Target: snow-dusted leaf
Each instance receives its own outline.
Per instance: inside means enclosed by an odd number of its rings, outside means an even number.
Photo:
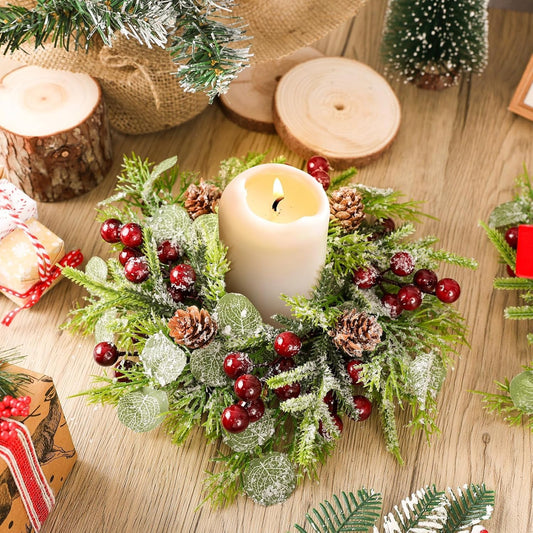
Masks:
[[[515,407],[530,415],[533,415],[533,371],[529,370],[516,375],[512,380],[510,384],[510,395]]]
[[[209,386],[216,387],[223,386],[229,383],[229,379],[224,370],[223,365],[227,352],[220,341],[215,340],[206,347],[192,351],[190,358],[190,362],[191,372],[197,380]]]
[[[91,278],[96,281],[105,282],[108,274],[108,270],[106,262],[102,258],[95,256],[89,259],[85,268],[85,273]]]
[[[162,206],[147,222],[152,231],[154,239],[158,242],[168,240],[181,243],[185,240],[191,225],[191,220],[187,211],[181,206],[174,204]]]
[[[218,215],[214,214],[207,214],[199,216],[195,219],[192,226],[195,231],[198,238],[208,246],[213,244],[216,245],[219,241],[219,228]]]
[[[165,392],[150,388],[145,388],[132,392],[121,397],[118,403],[117,412],[118,420],[130,429],[137,432],[146,432],[151,430],[158,426],[164,418],[162,414],[168,411],[169,406],[167,396]]]
[[[509,201],[498,206],[491,212],[489,219],[489,227],[496,228],[528,222],[528,219],[531,213],[531,204],[529,207],[522,201]]]
[[[224,432],[223,441],[227,445],[235,452],[252,452],[256,447],[264,444],[274,433],[275,427],[273,418],[267,413],[265,413],[262,418],[255,422],[249,424],[248,428],[242,432],[233,434],[233,433]]]
[[[446,369],[438,352],[434,350],[427,353],[420,355],[410,363],[407,374],[407,387],[410,393],[416,397],[419,403],[420,409],[424,410],[428,394],[435,398],[439,391],[446,376]]]
[[[266,506],[277,504],[286,500],[292,493],[296,486],[296,476],[293,465],[286,454],[278,452],[271,452],[252,460],[246,468],[243,475],[243,488],[247,495],[257,503]]]
[[[103,313],[99,320],[95,323],[94,334],[95,340],[97,344],[101,342],[114,342],[114,331],[110,327],[111,322],[116,319],[117,315],[116,309],[110,309]]]
[[[169,170],[177,164],[178,158],[177,156],[173,156],[162,161],[154,166],[151,173],[150,177],[153,179],[158,177],[165,172]]]
[[[159,332],[151,336],[146,342],[143,350],[140,355],[140,359],[144,366],[147,375],[154,378],[161,386],[165,386],[178,378],[181,374],[187,362],[186,352],[165,336],[163,333]]]
[[[217,320],[219,328],[222,334],[233,339],[246,340],[257,335],[262,330],[262,319],[260,314],[248,298],[241,294],[233,293],[228,293],[221,298],[218,303],[216,309]]]

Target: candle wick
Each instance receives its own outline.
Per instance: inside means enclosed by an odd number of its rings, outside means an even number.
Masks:
[[[272,205],[272,209],[276,212],[279,204],[284,198],[283,197],[275,199]]]

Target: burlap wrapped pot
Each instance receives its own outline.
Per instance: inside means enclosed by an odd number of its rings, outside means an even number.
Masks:
[[[202,93],[185,93],[174,75],[176,67],[167,51],[157,47],[151,49],[121,35],[117,35],[111,47],[94,44],[88,53],[49,47],[15,52],[14,58],[18,61],[39,66],[87,73],[97,79],[101,85],[109,110],[110,121],[114,128],[125,133],[136,134],[155,132],[176,126],[199,114],[208,104],[208,98]],[[241,0],[233,13],[242,17],[248,26],[246,33],[254,38],[250,41],[253,55],[252,62],[262,62],[280,58],[322,37],[344,21],[355,15],[365,0],[338,0],[332,3],[321,0]],[[0,0],[0,5],[14,4],[32,8],[35,2],[31,0]]]

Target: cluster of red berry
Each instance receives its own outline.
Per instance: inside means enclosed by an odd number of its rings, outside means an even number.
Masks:
[[[505,234],[505,239],[508,245],[512,248],[516,250],[518,246],[518,227],[514,226],[509,228],[508,228]],[[506,265],[507,272],[510,277],[516,277],[516,274],[512,268],[508,265]]]
[[[460,286],[458,282],[450,278],[439,279],[434,271],[427,269],[422,269],[415,271],[415,261],[409,252],[397,252],[391,257],[389,269],[380,272],[375,266],[361,267],[355,270],[353,274],[353,282],[359,289],[369,289],[379,285],[384,293],[381,300],[392,318],[397,318],[404,311],[412,311],[420,307],[423,297],[423,293],[435,295],[441,301],[445,303],[453,303],[460,297]],[[384,277],[389,270],[398,277],[407,277],[414,273],[412,282],[402,283],[394,279]],[[387,291],[382,287],[385,285],[392,285],[400,287],[396,294]]]
[[[326,191],[329,188],[331,181],[329,174],[330,167],[329,163],[327,159],[321,156],[313,156],[308,160],[307,165],[307,172],[321,184]]]
[[[31,398],[28,396],[23,396],[15,398],[11,396],[7,395],[0,401],[0,416],[4,418],[16,417],[20,416],[25,417],[29,415],[29,406],[31,402]],[[0,423],[0,441],[7,442],[15,438],[17,425],[13,422],[2,420]]]
[[[141,225],[131,222],[123,225],[119,219],[107,219],[100,228],[100,234],[106,242],[114,244],[123,243],[123,247],[118,258],[124,269],[124,276],[132,283],[142,283],[148,279],[150,275],[149,265],[140,248],[143,242],[143,235]],[[168,273],[170,284],[167,289],[174,302],[182,302],[186,296],[193,296],[194,285],[196,281],[196,272],[188,263],[180,263],[170,269]],[[180,260],[181,252],[178,246],[167,240],[159,244],[157,250],[158,258],[163,267],[168,267]]]
[[[135,362],[128,358],[123,358],[119,360],[119,357],[124,356],[125,352],[120,352],[113,343],[104,341],[97,344],[93,351],[93,356],[96,363],[102,366],[110,366],[114,365],[115,368],[114,373],[114,377],[120,382],[130,382],[129,378],[124,374],[123,370],[129,370],[135,366]]]

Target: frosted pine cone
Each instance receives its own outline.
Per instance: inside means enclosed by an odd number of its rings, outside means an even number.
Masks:
[[[206,214],[213,213],[221,196],[221,191],[217,186],[205,182],[201,179],[199,185],[191,184],[187,189],[185,193],[185,200],[184,205],[190,216],[194,219],[201,215]]]
[[[335,329],[329,333],[333,338],[333,342],[337,348],[345,352],[352,357],[360,357],[363,351],[373,351],[381,341],[382,329],[376,318],[363,312],[361,313],[355,310],[349,310],[344,312],[337,321]]]
[[[191,349],[197,349],[208,345],[214,337],[217,331],[217,324],[212,318],[207,310],[203,309],[199,310],[196,306],[192,306],[185,309],[178,309],[168,323],[170,334],[174,339],[177,344],[183,345]]]
[[[337,220],[342,228],[347,233],[353,233],[360,225],[364,218],[364,207],[361,196],[353,187],[342,187],[330,194],[330,220]]]

